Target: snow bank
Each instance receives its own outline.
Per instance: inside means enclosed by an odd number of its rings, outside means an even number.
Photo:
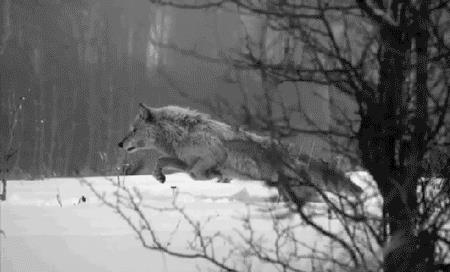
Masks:
[[[2,257],[0,271],[62,271],[66,272],[79,271],[178,271],[196,271],[196,265],[207,271],[205,261],[177,259],[144,249],[137,240],[129,226],[114,212],[99,201],[87,186],[75,178],[52,178],[38,181],[8,181],[8,200],[1,203],[0,227],[6,234],[6,238],[1,238]],[[131,176],[121,179],[127,187],[138,187],[146,201],[153,205],[170,205],[173,198],[173,186],[178,190],[178,203],[184,206],[189,214],[201,221],[212,215],[215,219],[204,230],[216,232],[233,233],[243,225],[241,219],[249,210],[253,214],[258,213],[258,207],[248,208],[247,203],[264,203],[267,199],[277,194],[276,189],[264,186],[262,182],[235,181],[225,184],[208,181],[194,181],[184,174],[172,174],[167,177],[166,183],[161,184],[151,176]],[[148,214],[161,237],[168,236],[178,224],[180,216],[174,213],[159,213],[153,212]],[[116,181],[118,177],[89,177],[84,180],[93,184],[97,191],[109,194],[116,190],[110,181]],[[256,231],[268,238],[274,233],[270,217],[256,216],[252,220]],[[352,180],[363,188],[366,194],[371,194],[370,176],[362,172],[349,173]],[[174,247],[184,251],[186,246],[186,240],[192,232],[186,224],[181,224],[178,229],[178,240],[174,241]],[[313,230],[304,226],[300,234],[304,243],[314,243],[321,240]],[[273,267],[265,268],[261,265],[259,271],[272,271]],[[81,196],[86,197],[86,202],[79,202]]]
[[[146,175],[121,177],[119,178],[128,188],[137,187],[145,198],[156,200],[171,200],[173,197],[173,191],[172,186],[175,186],[179,194],[178,200],[182,202],[193,202],[197,200],[201,200],[209,202],[214,201],[226,202],[232,200],[226,199],[240,192],[244,189],[248,193],[247,198],[259,198],[270,197],[277,194],[275,189],[265,187],[262,182],[249,182],[235,181],[225,184],[219,184],[213,181],[193,181],[188,175],[178,173],[167,176],[167,183],[161,184],[151,176]],[[31,206],[60,206],[59,201],[64,207],[78,205],[81,196],[86,196],[88,204],[100,204],[87,186],[80,179],[72,178],[51,178],[37,181],[28,181],[13,180],[8,182],[8,188],[9,194],[5,205]],[[99,192],[111,193],[116,189],[112,186],[111,181],[117,181],[117,177],[90,177],[82,179],[94,185]],[[241,197],[239,200],[246,200]]]

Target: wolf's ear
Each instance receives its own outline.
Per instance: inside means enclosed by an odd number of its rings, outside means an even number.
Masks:
[[[142,103],[139,103],[139,117],[143,120],[149,122],[153,121],[154,117],[151,111],[151,109]]]

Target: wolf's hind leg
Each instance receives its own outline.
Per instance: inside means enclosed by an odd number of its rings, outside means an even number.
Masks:
[[[215,178],[217,178],[217,183],[228,183],[232,180],[230,178],[224,177],[220,170],[219,170],[216,168],[211,168],[206,171],[206,177],[207,175],[210,179]]]
[[[166,179],[165,174],[164,176],[163,169],[166,168],[174,168],[177,170],[185,172],[188,167],[186,163],[177,158],[169,157],[160,157],[157,161],[155,168],[153,172],[153,176],[159,181],[162,183],[164,183]]]
[[[192,178],[198,180],[206,180],[211,179],[217,177],[221,177],[221,173],[217,170],[215,165],[212,165],[212,162],[208,160],[203,159],[199,159],[188,171],[189,173]]]

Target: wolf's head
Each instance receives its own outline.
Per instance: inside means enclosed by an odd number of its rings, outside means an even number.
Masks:
[[[121,148],[131,153],[139,150],[148,149],[155,149],[155,114],[152,109],[141,103],[139,105],[139,112],[136,118],[131,127],[130,131],[118,145]]]

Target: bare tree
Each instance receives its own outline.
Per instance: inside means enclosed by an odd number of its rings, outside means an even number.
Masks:
[[[17,99],[13,92],[11,96],[8,100],[7,109],[9,111],[10,117],[8,120],[8,124],[6,124],[6,129],[7,135],[4,139],[7,141],[0,145],[0,174],[1,186],[0,201],[5,201],[7,196],[7,181],[9,177],[11,169],[12,170],[16,162],[17,154],[19,150],[17,146],[16,146],[18,142],[17,138],[17,125],[21,117],[20,115],[22,110],[23,104],[26,98],[23,96]]]
[[[383,215],[379,224],[372,224],[364,217],[365,225],[374,227],[368,231],[383,249],[383,271],[444,271],[449,268],[448,250],[450,241],[448,226],[450,207],[448,188],[449,105],[450,21],[450,3],[441,0],[405,1],[360,0],[356,1],[254,1],[250,0],[188,1],[150,0],[154,4],[184,9],[224,9],[235,12],[241,17],[252,16],[264,23],[265,30],[280,38],[268,43],[267,33],[256,38],[243,22],[243,46],[220,56],[205,56],[193,49],[182,48],[172,44],[156,44],[209,62],[230,64],[235,70],[257,73],[262,83],[262,94],[254,99],[267,105],[262,112],[244,98],[240,119],[253,129],[268,132],[276,139],[303,133],[318,135],[334,143],[337,152],[347,155],[362,164],[374,178],[383,200]],[[350,110],[330,98],[330,107],[334,110],[332,126],[326,129],[320,127],[303,111],[301,105],[288,105],[277,99],[280,84],[290,83],[298,87],[302,81],[330,87],[330,92],[354,104]],[[360,267],[362,253],[353,240],[347,241],[321,228],[298,206],[296,211],[305,222],[314,227],[322,234],[337,241],[346,251],[356,267]],[[295,113],[300,113],[310,122],[314,130],[293,126],[291,121]],[[435,163],[434,154],[440,153],[444,158],[443,167],[426,167]],[[333,209],[336,213],[348,219],[348,214],[339,209]],[[434,190],[430,189],[437,181],[440,185]],[[326,202],[333,208],[333,201]]]

